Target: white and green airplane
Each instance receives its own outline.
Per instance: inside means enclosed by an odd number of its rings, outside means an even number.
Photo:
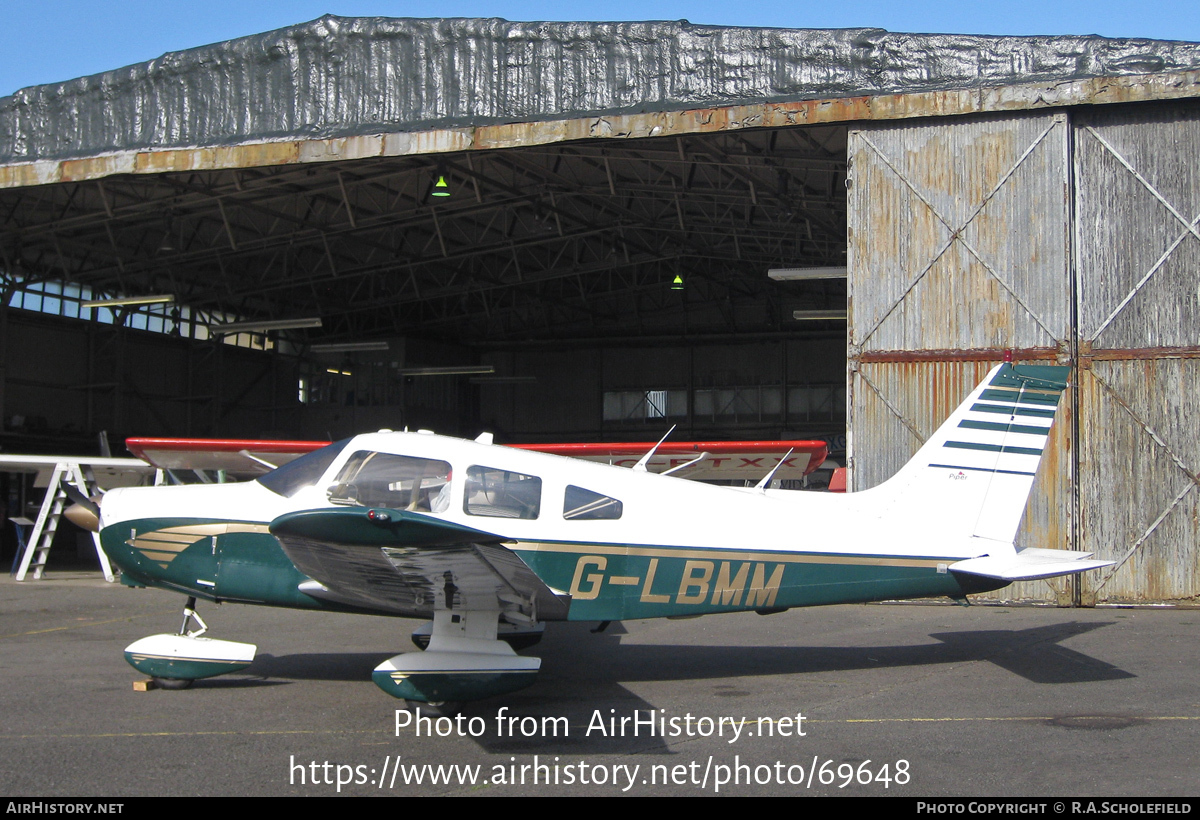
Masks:
[[[129,663],[171,687],[243,668],[253,660],[255,646],[200,637],[205,628],[195,611],[195,599],[427,619],[413,638],[425,650],[396,655],[375,668],[373,681],[392,696],[424,704],[460,703],[508,693],[533,684],[541,659],[516,654],[536,642],[548,620],[602,621],[743,611],[774,612],[792,607],[940,596],[958,599],[1019,581],[1076,573],[1110,564],[1075,551],[1015,547],[1014,540],[1066,381],[1068,367],[998,364],[894,478],[871,490],[843,495],[770,489],[774,470],[753,487],[713,486],[645,470],[646,457],[633,469],[492,444],[487,434],[474,441],[418,432],[366,434],[325,446],[247,483],[113,489],[101,499],[101,543],[127,584],[176,590],[189,598],[180,634],[147,637],[126,648]]]

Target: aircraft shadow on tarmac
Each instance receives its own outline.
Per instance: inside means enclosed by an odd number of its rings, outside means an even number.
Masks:
[[[1113,622],[1068,622],[1016,630],[970,630],[930,633],[937,643],[871,646],[733,646],[638,644],[622,643],[622,629],[617,625],[600,635],[587,635],[581,626],[568,625],[531,652],[543,656],[543,676],[551,675],[562,683],[576,679],[572,685],[585,687],[631,681],[700,680],[752,676],[802,674],[987,661],[1035,683],[1057,684],[1126,679],[1136,675],[1060,644],[1065,640],[1109,625]],[[283,680],[367,681],[373,668],[395,652],[383,651],[376,653],[303,653],[287,655],[260,654],[247,672],[261,683]]]
[[[498,737],[491,732],[475,740],[488,752],[568,752],[584,743],[589,753],[668,752],[665,740],[652,737],[585,736],[583,731],[599,712],[602,716],[657,712],[657,706],[632,693],[624,684],[643,682],[710,681],[761,676],[780,676],[969,663],[987,661],[1037,684],[1065,684],[1127,679],[1137,676],[1085,654],[1060,645],[1062,641],[1114,624],[1069,622],[1015,630],[965,630],[929,634],[936,642],[913,645],[857,646],[719,646],[622,643],[626,631],[615,622],[604,634],[589,634],[586,624],[566,624],[550,632],[535,652],[544,658],[542,674],[531,689],[496,700],[468,704],[463,713],[493,718],[500,706],[510,706],[509,715],[566,717],[572,727],[568,737]],[[376,653],[351,652],[302,653],[283,655],[260,654],[244,676],[202,682],[207,686],[232,687],[272,686],[299,681],[369,681],[371,669],[395,652],[386,650]],[[717,684],[711,693],[714,698],[735,697],[751,694],[731,685]]]
[[[581,678],[578,684],[610,682],[693,680],[848,671],[982,661],[991,662],[1034,683],[1053,684],[1090,682],[1131,678],[1136,676],[1105,662],[1060,645],[1062,641],[1110,625],[1114,622],[1083,623],[1069,622],[1016,630],[964,630],[929,634],[937,643],[871,646],[772,646],[652,645],[620,642],[619,635],[577,635],[559,647],[543,649],[543,675],[556,673],[563,678]]]

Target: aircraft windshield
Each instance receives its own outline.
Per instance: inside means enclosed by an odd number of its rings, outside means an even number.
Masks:
[[[427,512],[442,512],[449,506],[451,471],[449,463],[438,460],[366,451],[361,451],[354,454],[340,472],[328,495],[330,501],[339,504],[350,504]]]
[[[309,453],[294,460],[257,479],[261,484],[277,494],[290,498],[303,488],[315,485],[351,439],[345,439]]]

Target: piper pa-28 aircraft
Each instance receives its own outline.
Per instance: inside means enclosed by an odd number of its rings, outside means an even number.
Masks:
[[[742,611],[774,612],[792,607],[938,596],[959,599],[1021,580],[1072,574],[1110,564],[1073,551],[1015,547],[1013,542],[1066,380],[1068,367],[998,364],[894,478],[868,491],[842,495],[770,489],[774,469],[752,487],[714,486],[647,471],[648,454],[632,469],[491,444],[487,433],[473,441],[422,433],[369,433],[325,446],[247,483],[113,489],[101,499],[101,543],[128,583],[175,590],[189,597],[180,633],[143,638],[127,648],[126,657],[136,668],[170,686],[247,667],[257,647],[201,637],[206,628],[195,611],[196,599],[428,619],[413,639],[426,650],[392,656],[373,671],[373,682],[395,697],[424,704],[470,701],[508,693],[533,684],[541,660],[516,652],[536,642],[548,620],[601,621]]]

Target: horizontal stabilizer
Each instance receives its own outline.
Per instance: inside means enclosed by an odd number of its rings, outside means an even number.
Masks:
[[[1088,560],[1093,553],[1048,549],[1024,548],[1008,554],[983,556],[953,563],[948,568],[951,572],[967,574],[1008,581],[1032,580],[1072,574],[1113,565],[1114,561]]]

